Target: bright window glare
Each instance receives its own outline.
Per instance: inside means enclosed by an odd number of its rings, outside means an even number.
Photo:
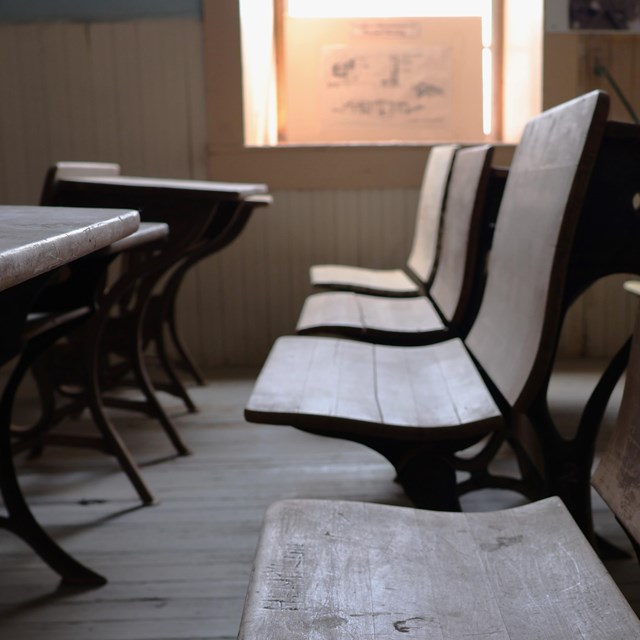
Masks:
[[[490,48],[492,44],[492,0],[322,0],[288,0],[288,12],[290,17],[297,18],[375,18],[438,17],[471,17],[478,16],[482,18],[483,72],[483,129],[485,134],[490,134],[492,126],[492,57]]]
[[[288,0],[288,12],[291,17],[307,18],[372,17],[444,17],[483,16],[490,15],[492,0],[343,0]]]
[[[483,133],[490,136],[492,129],[492,88],[493,84],[492,77],[492,56],[491,49],[484,47],[482,54],[483,84]]]
[[[488,47],[492,46],[492,0],[331,0],[288,0],[288,15],[293,18],[382,18],[431,17],[471,17],[478,16],[482,18],[482,36],[483,46]]]

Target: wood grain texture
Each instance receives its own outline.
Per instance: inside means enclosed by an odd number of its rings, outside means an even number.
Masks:
[[[528,124],[505,185],[491,254],[488,279],[480,311],[466,342],[509,408],[518,411],[545,391],[546,375],[553,360],[564,301],[564,287],[581,206],[605,128],[608,102],[605,94],[594,92],[538,116]],[[449,452],[464,448],[462,442],[501,428],[501,414],[465,346],[456,338],[425,347],[398,348],[351,344],[340,340],[315,340],[302,336],[278,340],[268,359],[244,414],[251,421],[291,425],[306,430],[347,439],[357,437],[379,451],[393,441],[393,450],[383,453],[393,462],[398,443],[446,441]],[[421,485],[440,486],[431,479]],[[456,481],[450,473],[447,482]]]
[[[440,145],[433,148],[430,152],[422,182],[412,246],[407,262],[407,269],[420,281],[427,284],[433,276],[439,255],[441,220],[446,203],[450,175],[454,158],[459,147],[455,145]]]
[[[424,287],[432,276],[437,262],[442,211],[445,205],[448,186],[453,161],[458,145],[439,145],[432,148],[427,159],[422,181],[416,215],[414,232],[411,249],[407,261],[407,271],[411,276],[399,269],[389,270],[379,273],[369,268],[335,265],[315,265],[311,267],[310,277],[312,286],[334,289],[342,289],[380,295],[413,296],[420,292],[419,283]]]
[[[316,293],[306,298],[295,331],[300,334],[338,334],[343,336],[389,344],[407,343],[414,344],[425,344],[447,336],[447,329],[435,308],[428,298],[422,296],[411,298],[403,298],[371,296],[349,292],[336,291]]]
[[[499,193],[491,194],[496,200],[488,200],[494,147],[486,145],[459,150],[454,159],[445,209],[443,215],[439,259],[429,294],[448,323],[459,327],[465,320],[474,295],[480,296],[486,273],[486,261],[493,231],[489,226],[494,225],[503,184],[493,185]],[[503,176],[498,177],[495,171],[494,180],[501,181]]]
[[[454,159],[449,181],[447,204],[442,214],[439,257],[432,286],[428,290],[429,298],[424,296],[405,299],[374,297],[364,294],[337,292],[323,292],[308,297],[305,301],[296,329],[299,334],[330,334],[389,344],[415,345],[432,343],[454,335],[462,335],[470,325],[480,299],[486,271],[486,257],[490,244],[499,193],[487,201],[493,148],[488,145],[458,151]],[[336,275],[346,276],[350,273],[381,277],[384,273],[335,267]],[[311,268],[328,272],[331,267],[325,265]],[[384,274],[394,273],[398,279],[407,275],[398,270]],[[495,192],[501,192],[503,182],[495,186]],[[395,288],[394,297],[401,289]]]
[[[625,387],[616,426],[605,452],[593,476],[593,485],[635,541],[640,543],[640,371],[640,314],[638,314],[633,339],[633,344],[626,375]],[[640,287],[637,281],[625,284],[625,289],[636,296],[640,295]]]
[[[194,355],[204,362],[222,362],[233,365],[240,363],[262,363],[278,335],[292,334],[304,300],[310,294],[309,267],[315,263],[359,263],[384,268],[401,263],[409,250],[418,194],[413,190],[378,190],[304,191],[274,192],[274,204],[267,211],[255,215],[237,242],[195,269],[185,284],[193,298],[181,301],[185,309],[196,309],[181,323]]]
[[[190,389],[201,411],[188,415],[178,401],[163,395],[163,401],[194,451],[193,456],[172,458],[170,447],[153,419],[130,413],[117,412],[121,433],[135,458],[143,463],[145,477],[160,500],[156,506],[141,509],[128,483],[109,458],[96,451],[51,447],[40,458],[17,457],[21,485],[40,522],[74,555],[106,576],[110,582],[100,589],[78,592],[59,589],[57,577],[19,540],[5,533],[0,539],[0,634],[3,639],[48,640],[234,640],[237,636],[258,537],[267,505],[282,499],[315,498],[408,506],[408,501],[394,478],[394,470],[379,454],[359,444],[311,435],[295,429],[245,423],[241,415],[255,380],[252,372],[229,368],[209,376],[207,386]],[[597,379],[600,362],[582,360],[564,364],[553,387],[552,407],[560,411],[568,428],[578,419],[586,396]],[[606,564],[635,611],[640,611],[640,569],[632,557]],[[505,491],[480,491],[463,497],[464,512],[498,510],[521,504],[521,497]],[[597,531],[622,548],[631,549],[608,508],[594,495]],[[23,410],[35,411],[35,398],[26,391],[15,418],[27,420]],[[507,450],[497,463],[505,473],[516,465]],[[76,425],[78,432],[91,428],[91,417],[83,412]],[[617,403],[606,412],[606,429],[614,423]],[[412,635],[393,632],[399,638]]]
[[[377,270],[372,270],[368,268],[348,265],[327,264],[323,265],[311,265],[310,270],[310,278],[312,286],[340,289],[365,293],[392,296],[414,296],[420,293],[420,286],[401,269]]]
[[[472,637],[502,640],[565,640],[571,637],[592,640],[635,638],[640,634],[640,623],[558,498],[553,498],[507,511],[465,514],[433,512],[355,502],[295,500],[276,503],[266,514],[239,634],[239,640],[386,638],[401,636],[450,640]]]
[[[0,207],[0,219],[3,225],[3,232],[0,236],[0,288],[5,289],[107,246],[135,231],[139,224],[138,211],[103,209],[83,209],[56,207],[37,207],[6,205]]]
[[[480,311],[465,342],[510,405],[527,403],[555,354],[556,337],[559,327],[562,291],[574,234],[591,170],[594,164],[607,117],[608,103],[606,95],[594,92],[541,114],[528,123],[513,160],[499,211],[489,264],[487,281]]]
[[[502,426],[501,415],[461,341],[451,340],[433,345],[407,348],[376,345],[336,339],[296,336],[279,338],[262,370],[245,411],[245,416],[249,421],[296,426],[303,429],[338,437],[362,435],[420,442],[447,439],[455,440],[482,436]]]
[[[605,76],[595,72],[596,66],[602,65],[611,75],[629,101],[636,109],[640,99],[640,90],[637,85],[637,66],[640,59],[640,35],[636,32],[628,32],[623,39],[610,32],[594,33],[595,32],[582,33],[578,31],[570,36],[566,34],[558,34],[554,36],[561,46],[567,41],[566,48],[557,50],[559,54],[575,54],[567,59],[574,62],[574,66],[570,71],[573,75],[568,83],[567,90],[575,92],[584,93],[598,89],[611,93],[611,118],[617,121],[632,122],[631,115],[619,97],[612,90],[611,84]]]
[[[64,159],[118,161],[127,174],[175,176],[200,179],[207,178],[206,113],[202,24],[197,20],[170,19],[111,23],[0,25],[0,81],[4,90],[0,110],[0,196],[3,203],[36,204],[45,170],[51,163]],[[273,208],[263,220],[253,220],[235,247],[199,266],[186,281],[180,305],[180,323],[190,349],[202,366],[259,365],[277,336],[293,330],[303,302],[308,293],[308,268],[315,263],[333,263],[385,268],[403,264],[410,249],[419,189],[377,186],[373,188],[279,188]],[[615,282],[603,282],[577,304],[560,346],[562,354],[576,357],[609,355],[633,326],[633,314]],[[604,78],[593,76],[593,52],[597,52],[636,106],[640,100],[632,69],[638,67],[639,36],[584,35],[574,50],[587,52],[579,61],[583,79],[594,84],[567,87],[566,99],[595,87],[609,90]],[[381,161],[374,151],[355,148],[346,151],[355,163],[380,166]],[[305,166],[328,162],[318,149],[297,150],[306,156]],[[353,183],[340,166],[324,168],[338,184]],[[636,42],[632,64],[616,50],[632,39]],[[618,120],[628,116],[614,95],[611,114]],[[213,157],[210,178],[220,179],[223,160]],[[216,99],[217,86],[210,87],[211,108],[226,107]],[[235,178],[244,179],[244,161],[238,161]],[[413,156],[419,168],[418,151],[409,148],[397,152]],[[228,72],[227,57],[214,62]],[[221,129],[211,135],[217,140],[229,133]],[[231,72],[234,87],[242,85]],[[237,295],[248,288],[250,296]],[[219,291],[227,296],[223,303]]]
[[[5,90],[5,99],[0,107],[0,126],[3,142],[2,155],[4,168],[0,175],[0,192],[5,203],[35,203],[46,167],[57,161],[70,160],[119,162],[130,174],[206,178],[206,146],[202,30],[200,21],[194,18],[87,24],[59,23],[27,25],[2,25],[0,39],[0,80]]]

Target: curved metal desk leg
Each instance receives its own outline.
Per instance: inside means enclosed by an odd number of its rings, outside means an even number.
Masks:
[[[86,382],[87,398],[89,408],[93,419],[106,445],[108,452],[114,455],[145,505],[152,505],[156,500],[144,481],[135,462],[131,456],[125,444],[107,416],[101,398],[99,375],[100,354],[100,347],[104,326],[104,320],[101,325],[94,329],[94,348],[87,350],[86,359],[87,364],[85,373],[88,378]],[[100,319],[96,316],[96,320]]]
[[[239,236],[256,208],[271,205],[271,197],[264,194],[247,197],[241,201],[227,202],[221,206],[218,213],[207,230],[205,241],[197,247],[193,248],[171,275],[153,302],[159,307],[158,317],[147,323],[148,340],[154,342],[164,371],[170,381],[165,390],[182,399],[189,411],[197,410],[179,376],[175,366],[167,351],[164,336],[165,326],[177,354],[179,363],[192,375],[198,384],[205,385],[205,380],[195,364],[179,334],[177,319],[177,300],[180,288],[186,275],[196,264],[227,246]]]
[[[177,331],[176,312],[176,299],[183,279],[191,265],[187,259],[172,275],[161,294],[158,296],[159,316],[157,320],[157,329],[153,338],[159,358],[165,374],[169,379],[167,391],[181,398],[189,412],[194,413],[198,410],[179,376],[175,365],[167,350],[164,329],[166,324],[169,331],[169,335],[183,365],[192,375],[199,385],[204,385],[205,381],[189,354]]]
[[[179,455],[190,455],[191,451],[181,437],[176,427],[157,398],[156,392],[147,369],[144,357],[144,330],[144,322],[148,306],[149,296],[142,295],[136,312],[137,318],[135,329],[131,337],[130,350],[134,372],[139,386],[145,396],[147,403],[152,409],[153,415],[157,418]]]
[[[163,330],[162,326],[156,338],[156,349],[165,373],[169,378],[172,392],[182,399],[187,409],[191,413],[196,413],[198,409],[183,384],[178,375],[174,364],[168,354]],[[204,386],[205,382],[204,378],[189,355],[177,332],[176,324],[173,319],[174,313],[171,313],[169,321],[167,323],[171,339],[181,361],[184,366],[200,386]]]
[[[631,343],[630,337],[609,362],[593,390],[583,410],[574,438],[570,440],[563,438],[549,410],[546,392],[540,396],[539,401],[532,406],[528,415],[542,443],[543,461],[548,495],[558,495],[563,501],[587,539],[596,546],[596,537],[593,526],[590,480],[595,451],[595,447],[603,416],[612,393],[626,367]]]
[[[140,410],[157,419],[179,455],[188,455],[190,451],[182,439],[175,424],[168,415],[156,396],[155,390],[150,382],[142,352],[143,344],[142,328],[151,290],[166,268],[167,259],[159,252],[157,242],[147,245],[139,245],[134,249],[144,249],[130,256],[134,259],[115,282],[98,298],[97,309],[90,326],[89,356],[86,362],[88,401],[93,417],[145,504],[153,503],[153,499],[142,479],[136,466],[105,412],[105,406],[118,406]],[[144,396],[144,401],[129,402],[107,397],[105,393],[110,386],[105,382],[101,365],[105,363],[110,351],[117,343],[119,351],[124,347],[122,355],[137,379],[138,388]],[[117,329],[119,321],[126,327],[126,334],[122,336],[122,328]],[[119,318],[111,317],[114,310],[119,310]]]
[[[12,531],[33,548],[36,552],[62,579],[62,584],[72,586],[99,586],[107,583],[105,578],[84,566],[64,551],[42,528],[36,520],[28,507],[18,483],[11,448],[10,429],[13,400],[19,383],[25,371],[15,371],[5,388],[0,403],[0,488],[8,515],[0,520],[0,525]],[[30,360],[26,359],[20,362],[18,367],[28,368]]]
[[[184,368],[188,371],[199,386],[205,386],[206,381],[204,376],[197,366],[182,339],[178,331],[175,307],[173,303],[170,313],[166,322],[168,327],[171,340],[178,354],[180,360]],[[163,344],[163,349],[166,354],[166,350]]]
[[[204,378],[200,373],[179,336],[177,330],[175,307],[175,301],[179,288],[184,276],[190,267],[189,259],[182,261],[169,277],[163,285],[161,290],[151,296],[145,312],[144,329],[144,350],[153,345],[166,381],[156,383],[156,387],[180,399],[190,413],[196,413],[198,409],[178,374],[178,366],[182,365],[194,378],[199,385],[204,385]],[[169,352],[164,328],[168,327],[169,337],[176,350],[178,363],[174,363],[174,359]]]

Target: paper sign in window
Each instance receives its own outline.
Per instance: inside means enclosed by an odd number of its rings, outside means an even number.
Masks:
[[[326,46],[322,52],[322,86],[321,95],[322,107],[321,116],[324,126],[341,125],[376,127],[419,125],[437,129],[447,127],[450,112],[451,88],[451,48],[443,46],[427,46],[418,48],[376,47]]]

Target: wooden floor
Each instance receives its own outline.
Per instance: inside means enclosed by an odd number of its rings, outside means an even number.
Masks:
[[[110,583],[99,589],[83,591],[59,590],[56,576],[8,532],[0,529],[0,638],[8,640],[156,640],[235,639],[263,512],[273,500],[288,497],[324,497],[406,504],[389,464],[374,452],[355,444],[313,436],[288,428],[244,424],[241,412],[252,386],[251,374],[228,372],[223,376],[212,376],[208,386],[191,390],[201,412],[186,415],[175,401],[163,395],[195,455],[176,459],[158,427],[150,421],[118,415],[121,431],[138,460],[143,463],[145,477],[160,501],[153,507],[139,507],[133,491],[111,459],[84,450],[51,449],[39,460],[19,461],[21,483],[38,519],[70,553],[107,577]],[[594,378],[569,366],[554,386],[554,408],[568,426]],[[610,569],[636,610],[640,610],[640,570],[632,560],[610,563]],[[514,505],[521,500],[512,494],[486,491],[464,498],[465,509],[488,509]],[[598,502],[596,527],[615,543],[626,544],[615,522]],[[607,418],[610,423],[615,414],[613,403]]]

